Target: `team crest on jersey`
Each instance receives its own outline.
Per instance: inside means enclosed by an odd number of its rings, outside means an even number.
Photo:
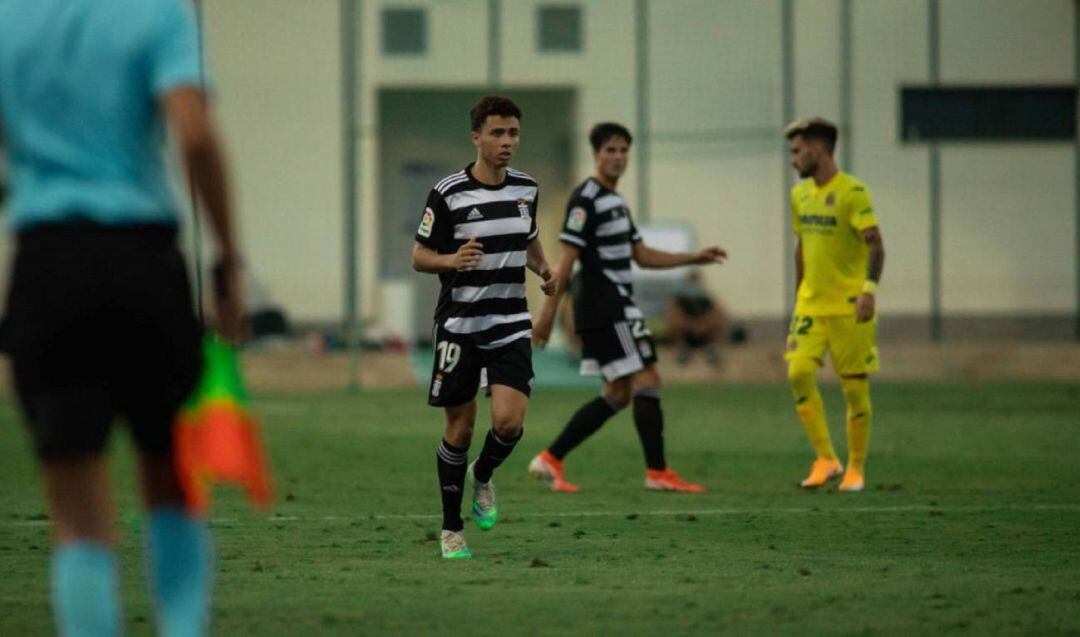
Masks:
[[[433,381],[431,391],[431,396],[437,398],[440,394],[443,381],[443,376],[441,373],[437,373]]]
[[[418,235],[424,237],[430,237],[434,223],[434,211],[430,208],[425,208],[420,225],[417,232]]]
[[[516,202],[521,218],[525,219],[529,218],[529,209],[528,202],[524,199],[519,198]]]
[[[835,204],[835,193],[829,193],[825,201],[826,206],[834,206]]]
[[[586,212],[584,208],[580,207],[574,207],[570,212],[568,216],[567,225],[567,229],[577,232],[581,232],[585,226],[586,218]]]

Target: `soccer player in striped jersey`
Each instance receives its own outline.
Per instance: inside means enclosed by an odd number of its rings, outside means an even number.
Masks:
[[[460,511],[467,471],[466,462],[477,411],[475,396],[480,386],[486,386],[491,398],[492,425],[482,449],[468,470],[473,476],[472,518],[482,530],[491,529],[499,517],[491,474],[508,457],[522,436],[524,418],[532,383],[531,340],[532,323],[525,299],[525,268],[541,276],[544,294],[553,294],[555,283],[539,241],[536,220],[538,185],[529,175],[508,166],[519,144],[521,112],[511,99],[488,95],[471,110],[472,139],[477,151],[475,162],[438,182],[430,193],[415,238],[412,259],[416,271],[438,274],[442,286],[437,304],[433,334],[435,358],[427,402],[445,410],[445,433],[436,454],[443,509],[442,550],[443,558],[469,558]]]
[[[655,346],[641,310],[632,302],[631,260],[648,269],[721,263],[726,259],[725,251],[714,245],[695,252],[672,253],[646,247],[636,229],[625,201],[615,189],[627,167],[631,133],[617,123],[600,123],[592,129],[589,139],[594,152],[595,173],[575,190],[567,206],[566,219],[560,237],[563,248],[556,269],[557,292],[546,300],[533,334],[539,347],[543,347],[550,337],[559,298],[577,259],[581,261],[581,283],[573,288],[575,327],[582,340],[582,374],[603,376],[601,395],[577,409],[557,439],[530,462],[529,474],[548,483],[553,490],[571,492],[579,490],[563,478],[563,460],[570,451],[583,442],[619,411],[633,402],[633,417],[646,457],[646,489],[700,493],[705,487],[685,481],[668,466],[664,451],[662,411],[660,405],[661,380],[655,365],[657,359]]]

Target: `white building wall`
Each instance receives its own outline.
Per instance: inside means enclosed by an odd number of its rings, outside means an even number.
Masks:
[[[289,0],[204,0],[205,47],[213,80],[216,112],[226,142],[235,189],[244,251],[253,273],[295,320],[336,320],[342,316],[342,215],[340,73],[337,1],[316,0],[300,3]]]
[[[729,250],[729,264],[703,270],[705,284],[738,316],[780,316],[784,306],[782,249],[786,205],[783,190],[780,127],[781,113],[779,3],[745,0],[724,3],[705,0],[682,0],[670,3],[653,3],[650,14],[652,163],[650,216],[653,222],[685,224],[694,231],[699,246],[717,243]]]
[[[1076,235],[1074,148],[1069,142],[1040,143],[971,143],[942,146],[943,305],[945,313],[978,313],[1029,314],[1076,309],[1075,239]],[[1022,3],[1005,0],[951,0],[941,3],[941,80],[950,84],[1074,84],[1073,4],[1065,0],[1032,0]]]
[[[930,214],[928,188],[929,178],[928,151],[924,145],[903,145],[899,138],[899,87],[903,84],[925,84],[928,76],[928,34],[927,3],[923,0],[874,0],[852,3],[853,91],[852,153],[854,174],[867,183],[873,195],[886,246],[886,263],[879,303],[880,310],[887,315],[924,314],[930,312]]]
[[[786,202],[782,185],[786,169],[781,140],[781,5],[779,0],[653,0],[650,5],[651,220],[692,227],[700,244],[716,242],[730,249],[730,264],[708,270],[706,281],[739,317],[781,317],[784,306],[783,280],[791,259],[782,254]],[[341,162],[338,2],[334,0],[206,0],[207,45],[217,85],[218,108],[234,162],[247,253],[275,297],[298,319],[335,321],[342,311]],[[946,312],[1025,313],[1071,310],[1075,305],[1075,192],[1071,144],[949,144],[942,149],[944,296]],[[851,135],[854,173],[868,183],[877,202],[889,252],[880,308],[890,314],[922,314],[929,310],[929,227],[927,147],[899,143],[898,86],[927,81],[927,4],[925,0],[860,0],[853,3],[853,116]],[[376,97],[381,86],[481,87],[487,82],[487,0],[369,0],[361,3],[360,119],[361,311],[367,318],[379,316]],[[592,168],[584,133],[595,120],[614,119],[636,126],[634,0],[583,1],[585,39],[582,54],[539,53],[535,13],[542,0],[503,0],[499,66],[504,87],[567,86],[577,90],[574,173],[583,176]],[[944,83],[1073,83],[1073,3],[1068,0],[948,0],[942,3],[941,74]],[[795,3],[796,114],[839,118],[839,0],[800,0]],[[388,57],[381,54],[381,9],[392,6],[422,7],[428,11],[429,52],[420,58]],[[636,161],[622,188],[638,211]]]

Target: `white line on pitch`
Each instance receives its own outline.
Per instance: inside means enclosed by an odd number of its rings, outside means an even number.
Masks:
[[[1080,503],[1052,503],[1048,504],[984,506],[955,506],[917,505],[850,507],[830,509],[819,507],[738,508],[722,509],[651,510],[635,511],[601,511],[525,512],[514,515],[524,519],[547,518],[571,518],[644,516],[653,517],[689,515],[700,516],[787,515],[862,513],[902,513],[939,511],[943,513],[988,513],[1008,511],[1032,512],[1039,511],[1080,511]],[[212,523],[229,524],[240,522],[325,522],[342,521],[436,519],[442,516],[434,514],[407,514],[364,514],[348,516],[253,516],[249,518],[212,518]],[[47,526],[50,522],[46,520],[10,521],[5,526],[28,527]]]
[[[675,510],[622,511],[525,512],[513,515],[527,519],[551,517],[561,518],[584,517],[624,517],[633,515],[654,517],[687,515],[704,516],[779,515],[798,515],[822,513],[898,513],[935,511],[961,513],[976,513],[1004,511],[1080,511],[1080,504],[1065,503],[1061,504],[1029,505],[974,506],[947,507],[928,505],[889,506],[877,507],[846,507],[834,509],[827,509],[820,507],[790,507],[743,509],[697,509]],[[268,522],[315,521],[351,521],[374,520],[430,519],[442,517],[435,514],[370,514],[351,516],[317,516],[313,517],[291,516],[280,516],[265,518]],[[213,520],[217,522],[236,522],[235,518]]]

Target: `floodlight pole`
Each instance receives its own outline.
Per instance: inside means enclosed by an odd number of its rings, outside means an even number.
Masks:
[[[501,5],[500,0],[488,0],[488,51],[487,82],[490,87],[497,87],[501,81]]]
[[[784,278],[783,305],[786,317],[793,313],[796,292],[793,261],[794,249],[794,239],[792,231],[790,208],[788,204],[793,183],[793,179],[788,160],[787,142],[785,138],[781,144],[782,181],[783,223],[783,241],[782,270]],[[782,108],[782,117],[781,130],[795,119],[794,8],[793,0],[781,0],[781,44],[782,86],[781,90]]]
[[[650,194],[650,149],[651,143],[649,101],[650,87],[649,64],[649,0],[636,0],[635,9],[635,82],[637,109],[636,135],[637,155],[637,217],[642,224],[648,223],[650,216],[649,198]]]
[[[941,163],[939,142],[932,139],[929,144],[929,183],[930,243],[929,247],[930,267],[930,335],[933,342],[941,341],[943,337],[942,298],[942,251],[941,234],[942,230],[941,207]],[[939,0],[928,0],[928,80],[933,87],[940,83],[940,7]]]
[[[1076,281],[1075,338],[1080,342],[1080,130],[1074,139],[1074,188],[1075,224],[1074,273]],[[1080,0],[1076,0],[1073,9],[1074,69],[1074,76],[1076,84],[1080,88]]]
[[[840,7],[840,112],[841,125],[844,135],[840,146],[843,169],[849,173],[854,172],[853,159],[853,60],[852,25],[853,0],[841,0]]]
[[[357,392],[360,387],[359,372],[360,362],[357,277],[358,261],[357,238],[357,206],[358,184],[357,123],[358,111],[355,87],[359,85],[357,57],[357,6],[355,0],[340,0],[341,78],[343,152],[342,160],[343,182],[344,276],[344,342],[349,361],[348,391]]]

